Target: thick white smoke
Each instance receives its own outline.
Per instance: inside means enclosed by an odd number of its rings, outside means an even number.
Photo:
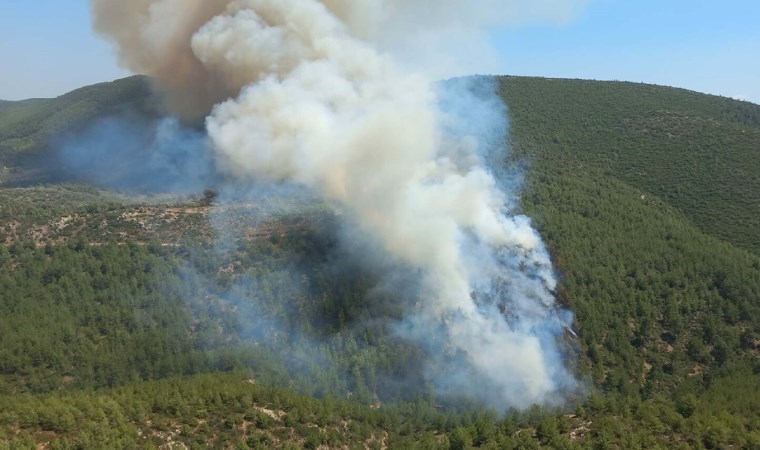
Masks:
[[[458,28],[475,34],[478,26],[507,22],[520,14],[535,15],[536,2],[397,0],[144,0],[138,1],[92,0],[96,28],[118,43],[121,61],[131,69],[158,77],[168,91],[174,112],[190,117],[210,112],[205,122],[219,166],[241,180],[287,181],[303,184],[330,201],[353,220],[364,233],[400,264],[420,271],[424,287],[420,301],[398,332],[421,343],[436,341],[442,345],[429,347],[436,372],[430,379],[449,389],[464,389],[468,373],[495,389],[489,401],[495,406],[526,407],[534,403],[561,402],[561,391],[574,383],[559,360],[556,339],[567,319],[558,317],[551,292],[556,284],[542,241],[526,217],[506,215],[507,196],[485,165],[487,146],[454,124],[471,120],[461,112],[440,109],[438,88],[419,71],[409,72],[409,60],[400,65],[393,57],[405,36]],[[485,109],[488,116],[505,120],[497,102],[472,101],[465,104]],[[543,1],[547,5],[563,6],[560,16],[573,7],[573,1]],[[446,367],[447,360],[467,367]]]

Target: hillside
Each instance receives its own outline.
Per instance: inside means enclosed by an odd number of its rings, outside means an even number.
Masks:
[[[639,195],[654,197],[678,210],[703,231],[738,246],[760,254],[760,171],[760,105],[678,89],[634,83],[526,78],[507,78],[503,94],[511,111],[515,134],[522,137],[514,142],[515,155],[539,161],[547,167],[562,168],[563,173],[587,179],[609,178],[618,180],[637,190]]]
[[[579,339],[565,342],[579,355],[579,376],[586,381],[587,392],[559,410],[485,411],[463,399],[437,398],[420,371],[423,351],[393,337],[388,326],[400,312],[398,300],[372,292],[379,275],[341,252],[337,219],[326,206],[272,191],[253,199],[218,200],[212,196],[135,196],[76,185],[52,185],[0,190],[0,448],[172,448],[354,448],[760,448],[760,207],[760,136],[760,106],[676,89],[630,83],[500,77],[500,92],[509,107],[511,152],[506,163],[521,165],[526,173],[521,208],[532,218],[546,241],[560,275],[559,300],[574,311]],[[57,99],[15,103],[0,110],[0,142],[12,142],[14,155],[36,152],[58,130],[53,123],[81,126],[100,112],[153,103],[140,77],[84,88]],[[30,160],[13,159],[14,170],[25,172]],[[82,104],[97,105],[86,115],[78,115]]]
[[[53,99],[36,99],[13,102],[5,102],[0,105],[0,157],[6,157],[10,154],[32,150],[44,145],[49,138],[64,132],[68,132],[87,123],[97,117],[131,109],[145,114],[155,110],[155,103],[145,78],[136,76],[107,83],[102,83],[78,89]]]
[[[0,103],[0,184],[7,183],[26,184],[40,182],[56,181],[56,177],[48,166],[54,158],[54,149],[49,148],[48,144],[69,134],[78,132],[99,118],[131,114],[138,116],[155,116],[159,109],[159,100],[152,94],[147,78],[136,76],[107,83],[102,83],[81,88],[53,99],[34,99]]]

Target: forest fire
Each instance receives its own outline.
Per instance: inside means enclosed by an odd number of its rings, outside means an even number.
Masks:
[[[96,29],[116,44],[121,63],[133,71],[154,76],[167,96],[170,111],[190,121],[204,116],[215,164],[231,179],[246,183],[292,183],[304,186],[341,213],[355,238],[368,242],[373,254],[356,254],[355,258],[378,258],[419,274],[413,288],[421,307],[409,310],[394,332],[427,350],[430,379],[443,392],[460,392],[496,407],[526,407],[534,403],[557,404],[578,384],[565,366],[557,342],[570,325],[572,314],[556,308],[553,293],[556,283],[548,252],[527,217],[513,214],[511,206],[518,185],[501,174],[506,115],[490,78],[469,78],[434,84],[426,67],[412,67],[394,51],[399,38],[410,31],[409,20],[431,1],[377,3],[342,0],[313,0],[159,1],[121,2],[117,0],[92,0]],[[432,33],[462,19],[470,30],[493,19],[481,7],[454,3],[424,25]],[[498,307],[505,303],[514,320],[505,320]],[[391,280],[382,288],[410,290]],[[474,302],[469,293],[476,292],[482,301]]]

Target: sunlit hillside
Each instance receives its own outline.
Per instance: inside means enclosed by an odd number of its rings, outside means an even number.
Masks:
[[[37,183],[59,179],[55,165],[37,165],[55,151],[55,141],[103,116],[125,114],[153,119],[160,111],[145,78],[135,77],[80,89],[56,99],[0,103],[0,255],[0,449],[7,448],[668,448],[760,448],[760,105],[671,88],[631,83],[499,76],[499,92],[509,108],[510,132],[502,163],[519,169],[524,177],[520,205],[547,243],[559,275],[558,299],[575,314],[574,331],[562,339],[568,362],[585,386],[562,407],[509,411],[484,410],[466,399],[438,398],[421,371],[422,350],[395,337],[389,325],[401,313],[400,300],[373,290],[379,278],[372,265],[353,264],[339,244],[340,222],[326,205],[298,198],[220,200],[212,190],[182,196],[115,192],[81,184]]]

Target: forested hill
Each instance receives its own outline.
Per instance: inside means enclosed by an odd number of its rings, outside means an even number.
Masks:
[[[334,266],[344,259],[337,241],[336,218],[324,205],[291,201],[284,208],[258,202],[220,201],[210,191],[192,198],[146,197],[104,191],[91,186],[50,184],[18,188],[2,187],[2,182],[35,170],[28,155],[43,151],[48,140],[103,115],[125,112],[154,116],[158,109],[144,78],[135,77],[81,89],[56,99],[0,103],[0,227],[0,448],[538,448],[760,448],[760,163],[760,105],[670,88],[632,83],[499,77],[499,91],[510,109],[509,163],[522,165],[526,177],[520,205],[545,238],[560,276],[557,292],[560,302],[573,310],[578,338],[565,341],[587,390],[562,408],[521,411],[484,411],[462,399],[438,398],[421,370],[424,351],[399,340],[387,331],[399,312],[398,304],[376,292],[377,275],[367,268]]]
[[[760,183],[760,105],[673,88],[636,83],[513,77],[506,77],[504,85],[512,88],[501,91],[512,113],[511,121],[522,137],[513,143],[515,155],[528,160],[540,158],[581,176],[594,177],[602,175],[620,180],[640,191],[640,195],[654,196],[678,210],[705,232],[749,250],[760,253]],[[23,179],[25,166],[37,160],[18,156],[41,150],[51,138],[83,127],[96,118],[127,112],[151,116],[158,114],[160,102],[153,96],[147,77],[135,76],[113,82],[84,87],[54,99],[33,99],[14,102],[0,101],[0,166],[18,167],[15,178],[0,173],[0,180]]]
[[[512,113],[513,126],[520,138],[514,142],[517,155],[529,157],[587,179],[602,177],[619,180],[638,190],[639,194],[674,207],[705,232],[744,248],[760,253],[760,121],[760,105],[668,87],[633,83],[510,77],[505,79],[503,94]]]
[[[78,89],[56,98],[48,99],[32,99],[20,101],[0,101],[0,161],[18,153],[36,150],[45,145],[49,139],[63,133],[72,132],[99,117],[111,115],[123,111],[131,110],[141,114],[153,114],[158,110],[158,104],[149,86],[148,79],[141,76],[135,76],[111,82],[97,84]]]

